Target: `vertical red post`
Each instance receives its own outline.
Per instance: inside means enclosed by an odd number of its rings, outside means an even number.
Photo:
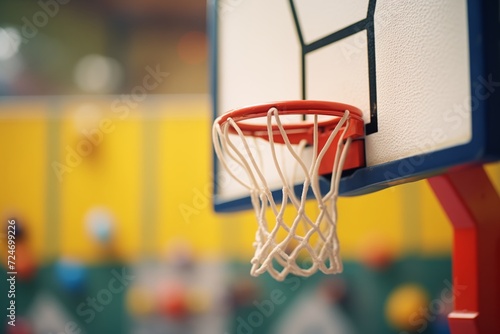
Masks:
[[[454,170],[439,176],[429,178],[429,183],[453,225],[454,235],[453,258],[453,278],[455,302],[453,311],[449,316],[449,322],[452,334],[477,334],[500,333],[500,197],[493,186],[482,166],[473,166],[466,168]]]

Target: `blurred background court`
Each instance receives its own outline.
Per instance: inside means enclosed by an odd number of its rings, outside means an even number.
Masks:
[[[325,334],[336,333],[447,333],[446,315],[451,309],[451,226],[425,180],[359,197],[339,199],[339,234],[345,266],[344,274],[334,276],[316,275],[307,279],[292,277],[279,284],[268,277],[253,278],[248,275],[256,224],[253,212],[216,215],[212,209],[212,163],[208,44],[206,34],[206,4],[204,0],[174,1],[21,1],[0,3],[0,242],[2,267],[0,274],[1,333],[212,333],[216,334],[249,333]],[[7,221],[16,221],[16,327],[9,326],[4,313],[8,306],[7,257]],[[500,191],[500,166],[487,166],[488,173]],[[229,9],[241,1],[226,1]]]

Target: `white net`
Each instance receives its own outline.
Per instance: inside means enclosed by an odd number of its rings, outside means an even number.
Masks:
[[[222,124],[218,118],[213,124],[213,139],[215,151],[226,172],[244,187],[248,189],[258,222],[258,228],[254,244],[255,254],[251,261],[251,275],[258,276],[267,271],[275,280],[282,280],[289,274],[309,276],[318,271],[329,274],[342,272],[342,264],[339,252],[339,241],[337,235],[337,211],[338,187],[345,159],[352,139],[344,137],[350,125],[350,114],[347,110],[327,139],[325,145],[319,150],[319,136],[318,115],[314,115],[313,126],[312,161],[310,155],[305,159],[304,149],[308,144],[305,139],[296,144],[292,144],[280,118],[279,110],[274,107],[268,110],[266,126],[269,145],[265,147],[270,150],[275,170],[282,184],[282,193],[274,198],[264,174],[262,165],[270,161],[262,161],[254,147],[249,141],[256,139],[243,133],[236,120],[230,117]],[[335,149],[335,157],[332,170],[332,179],[327,193],[321,192],[318,171],[324,156],[331,153],[331,149]],[[306,209],[306,202],[311,192],[317,203],[317,210]],[[293,158],[294,166],[284,166],[281,149]],[[303,185],[298,193],[294,187],[298,170],[303,176]],[[245,177],[238,176],[234,171],[234,166],[245,171]],[[277,134],[284,144],[276,143]]]

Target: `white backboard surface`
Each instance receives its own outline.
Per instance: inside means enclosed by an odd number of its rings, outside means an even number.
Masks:
[[[354,105],[361,109],[366,126],[365,146],[366,166],[342,180],[341,191],[346,195],[364,193],[424,176],[436,170],[472,160],[484,142],[469,147],[475,136],[472,110],[483,108],[474,104],[473,86],[479,73],[471,73],[471,57],[477,57],[470,40],[476,19],[471,13],[471,2],[466,0],[255,0],[225,1],[215,2],[212,35],[214,112],[216,116],[238,107],[275,101],[303,99],[334,101]],[[223,202],[244,196],[246,190],[227,184],[217,186],[216,194]],[[227,176],[215,165],[216,181]],[[271,168],[265,178],[276,178]]]

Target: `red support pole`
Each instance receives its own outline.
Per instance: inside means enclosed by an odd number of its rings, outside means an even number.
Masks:
[[[454,235],[453,258],[454,310],[448,317],[452,334],[477,334],[500,333],[500,197],[493,186],[482,166],[471,167],[450,171],[443,175],[429,178],[429,183],[453,225]]]

